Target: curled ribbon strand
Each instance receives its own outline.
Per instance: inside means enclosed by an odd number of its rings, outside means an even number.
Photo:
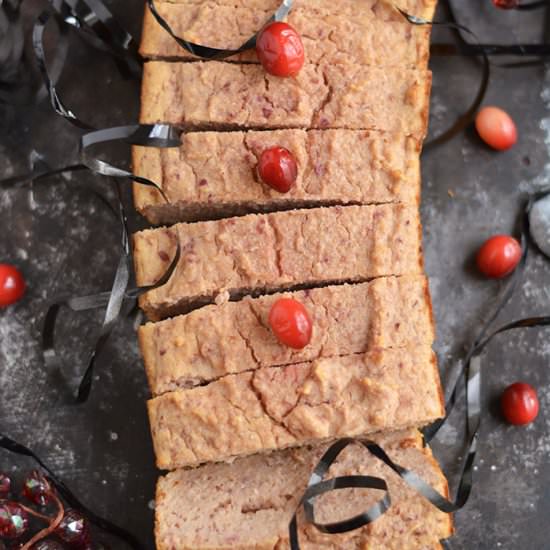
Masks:
[[[176,35],[166,20],[159,13],[155,5],[154,0],[147,0],[147,4],[150,11],[153,16],[159,24],[177,43],[181,47],[193,55],[206,60],[224,59],[255,47],[256,43],[257,33],[248,39],[239,47],[235,49],[223,49],[210,47],[193,43],[182,38]],[[265,24],[275,21],[281,21],[287,16],[293,4],[293,0],[283,0],[273,15],[267,20]]]
[[[447,129],[426,142],[423,146],[424,151],[430,149],[447,142],[456,136],[472,123],[478,110],[482,103],[486,94],[488,88],[490,77],[490,65],[488,56],[484,49],[480,49],[479,54],[482,59],[482,77],[478,91],[473,101],[466,111]],[[454,18],[450,21],[444,22],[432,21],[416,16],[407,13],[396,6],[397,11],[411,24],[418,26],[439,26],[452,29],[456,31],[461,31],[473,37],[477,44],[479,41],[474,33],[466,27],[456,22]],[[461,44],[467,44],[464,40],[461,33],[457,33]]]
[[[119,168],[99,159],[89,156],[86,150],[92,146],[114,141],[120,141],[132,145],[160,147],[176,147],[180,146],[179,131],[169,125],[164,124],[123,126],[98,130],[82,120],[64,105],[49,74],[43,44],[44,31],[53,14],[47,10],[39,16],[33,30],[33,45],[37,61],[54,111],[75,126],[88,132],[81,137],[79,159],[81,164],[40,174],[35,177],[45,178],[57,173],[75,170],[87,169],[98,175],[114,178],[122,178],[155,188],[166,201],[168,200],[162,188],[151,180],[137,176],[126,170]],[[55,326],[60,312],[63,308],[80,311],[105,307],[105,313],[98,337],[96,341],[76,395],[76,403],[84,403],[88,398],[91,390],[94,368],[97,358],[104,347],[121,313],[124,301],[128,299],[134,299],[143,293],[165,284],[175,269],[180,255],[178,242],[175,257],[163,277],[153,285],[142,288],[129,290],[130,272],[129,260],[130,256],[128,231],[123,204],[119,194],[119,220],[122,230],[121,254],[115,274],[112,288],[109,292],[80,298],[64,298],[52,304],[46,314],[42,335],[42,345],[44,361],[47,369],[55,379],[64,379],[54,345]],[[123,36],[125,47],[131,43],[119,32],[119,39]],[[59,10],[69,4],[61,2]],[[87,24],[96,19],[87,17]],[[91,5],[97,1],[86,0]],[[68,389],[66,381],[63,386]]]

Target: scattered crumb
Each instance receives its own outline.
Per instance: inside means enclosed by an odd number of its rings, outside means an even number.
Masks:
[[[230,298],[230,293],[226,290],[224,290],[218,294],[215,299],[215,304],[219,306],[229,302]]]

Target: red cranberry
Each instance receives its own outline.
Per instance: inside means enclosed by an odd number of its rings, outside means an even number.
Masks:
[[[47,505],[51,498],[51,489],[50,485],[44,476],[39,471],[35,470],[25,479],[23,491],[24,496],[34,503],[41,506]]]
[[[286,193],[291,189],[295,182],[297,177],[297,164],[295,158],[287,149],[280,147],[273,147],[263,151],[260,157],[258,165],[258,175],[262,181],[274,189],[282,193]]]
[[[299,302],[293,299],[287,298],[280,298],[272,306],[269,315],[269,323],[273,332],[280,342],[295,349],[301,349],[308,345],[311,339],[312,333],[312,323],[306,308]]]
[[[507,235],[495,235],[487,240],[478,251],[476,259],[479,270],[486,276],[492,278],[501,278],[510,274],[517,266],[521,259],[522,253],[521,247],[518,241],[512,237]]]
[[[488,106],[480,110],[476,117],[475,122],[476,129],[482,140],[495,150],[505,150],[510,148],[516,143],[518,138],[516,125],[511,117],[506,112],[499,108]]]
[[[15,266],[8,264],[0,264],[0,307],[6,307],[18,301],[23,297],[25,290],[25,281],[20,271]]]
[[[514,425],[525,425],[530,423],[537,417],[539,410],[539,403],[536,390],[528,384],[520,382],[516,382],[506,388],[501,397],[501,404],[502,412],[507,421]]]
[[[285,77],[296,76],[304,64],[304,48],[300,36],[295,29],[286,23],[280,22],[273,22],[265,27],[258,35],[256,43],[256,48],[259,59],[265,70],[269,73],[276,76]]]
[[[0,537],[4,537],[10,539],[14,539],[23,535],[28,530],[28,513],[15,502],[9,501],[0,502]]]
[[[503,9],[514,9],[518,7],[519,5],[519,0],[493,0],[493,4],[498,8]]]

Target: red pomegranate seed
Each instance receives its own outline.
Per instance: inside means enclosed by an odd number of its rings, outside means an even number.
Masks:
[[[51,498],[51,488],[48,482],[42,474],[39,471],[35,470],[25,479],[23,491],[24,496],[32,502],[38,505],[43,506],[47,505]]]
[[[15,502],[9,501],[0,502],[0,537],[11,539],[17,538],[21,536],[27,531],[29,522],[28,513]]]

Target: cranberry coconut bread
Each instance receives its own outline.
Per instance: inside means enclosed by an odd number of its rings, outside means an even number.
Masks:
[[[406,136],[374,132],[347,130],[292,130],[254,132],[194,132],[182,134],[182,148],[163,149],[139,147],[133,147],[133,172],[159,183],[168,199],[168,204],[156,189],[138,184],[134,185],[134,202],[138,210],[153,224],[171,223],[290,208],[355,203],[359,204],[401,202],[407,204],[418,204],[420,193],[419,142]],[[291,190],[284,195],[257,180],[256,167],[263,150],[276,146],[284,147],[292,153],[298,164],[298,177]]]
[[[154,396],[180,388],[190,387],[217,379],[229,374],[313,360],[322,357],[340,356],[366,352],[373,349],[399,347],[414,343],[431,345],[434,335],[430,299],[427,281],[423,276],[379,278],[369,283],[334,286],[261,297],[256,299],[246,298],[241,301],[203,307],[185,315],[140,327],[139,338],[150,387]],[[291,297],[303,304],[309,312],[314,328],[311,342],[301,350],[293,349],[280,343],[269,328],[268,317],[270,309],[274,302],[281,297]]]
[[[321,11],[331,13],[337,13],[355,17],[360,10],[370,12],[372,16],[387,21],[399,20],[400,16],[395,8],[398,7],[411,14],[428,19],[433,18],[437,0],[340,0],[336,3],[332,0],[294,0],[293,10],[307,10],[313,12]],[[272,12],[281,4],[281,0],[209,0],[215,5],[222,7],[230,7],[241,8],[245,7]],[[205,0],[162,0],[168,3],[176,4],[201,5]]]
[[[327,446],[319,445],[236,459],[232,464],[209,464],[196,469],[175,471],[158,480],[155,512],[156,522],[156,541],[158,550],[281,550],[288,547],[288,525],[312,470]],[[397,475],[361,447],[353,445],[346,448],[331,468],[327,477],[364,474],[382,477],[388,482],[392,505],[384,515],[369,525],[346,534],[326,535],[299,520],[299,539],[303,549],[422,550],[440,548],[439,541],[453,535],[452,517],[439,511],[402,481]],[[447,482],[429,449],[423,446],[420,433],[411,431],[381,434],[370,437],[382,446],[395,462],[415,471],[442,494],[448,496]],[[379,492],[363,490],[347,490],[328,494],[316,500],[316,514],[320,522],[338,521],[355,515],[369,508],[380,496]]]
[[[251,64],[241,65],[215,61],[187,63],[174,63],[150,61],[144,64],[142,89],[140,123],[170,123],[186,129],[295,128],[337,128],[385,130],[394,133],[400,132],[423,140],[427,127],[431,72],[422,70],[369,67],[353,64],[320,66],[306,64],[295,78],[281,78],[267,74],[261,65]]]
[[[397,21],[390,21],[358,6],[357,12],[352,19],[347,15],[321,10],[314,11],[304,4],[297,3],[287,18],[288,23],[300,31],[308,63],[329,65],[339,63],[350,64],[396,66],[416,68],[425,68],[428,62],[430,26],[412,26],[394,9],[390,13]],[[222,6],[212,0],[201,4],[187,3],[176,4],[159,3],[157,7],[159,13],[169,24],[174,32],[192,42],[222,49],[236,49],[262,27],[272,13],[248,6],[244,7]],[[140,52],[143,57],[149,59],[175,59],[192,60],[197,58],[178,45],[173,39],[157,22],[147,8],[145,14]],[[259,62],[255,50],[249,50],[229,59],[238,61]]]
[[[421,246],[421,227],[417,208],[403,205],[382,205],[321,208],[245,216],[214,221],[191,223],[143,231],[134,235],[134,259],[137,285],[142,286],[155,283],[166,271],[175,254],[178,238],[181,252],[175,271],[166,284],[143,295],[139,303],[151,320],[156,320],[202,302],[210,302],[218,296],[237,296],[251,292],[262,292],[302,285],[316,286],[337,282],[360,282],[371,278],[390,275],[419,274],[423,269]]]
[[[205,386],[166,393],[149,401],[148,410],[157,462],[159,469],[172,469],[214,461],[225,461],[234,457],[306,444],[316,441],[388,430],[425,425],[444,415],[444,408],[435,356],[429,345],[414,345],[407,348],[392,350],[381,350],[335,358],[321,358],[310,362],[278,367],[261,368],[255,371],[226,376]]]

